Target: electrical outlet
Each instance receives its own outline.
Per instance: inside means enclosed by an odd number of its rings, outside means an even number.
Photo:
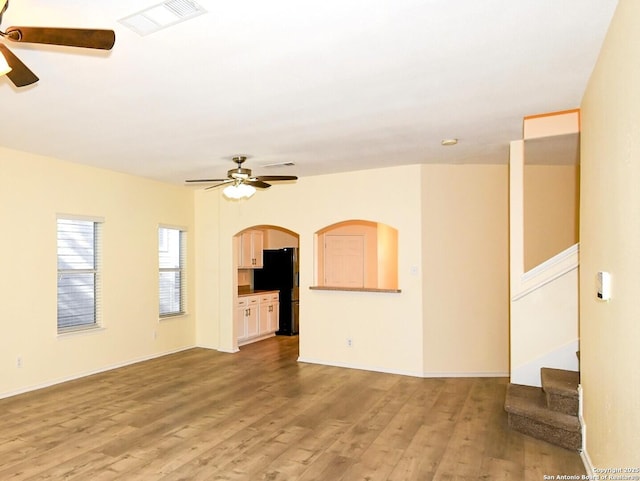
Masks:
[[[153,340],[156,340],[157,338],[157,332],[155,329],[153,332]]]
[[[346,339],[347,347],[352,347],[353,345],[353,340],[350,338],[348,338]]]
[[[22,368],[23,364],[22,356],[21,358],[19,355],[16,359],[16,367],[18,368]]]

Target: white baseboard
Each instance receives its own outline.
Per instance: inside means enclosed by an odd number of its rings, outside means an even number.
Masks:
[[[238,347],[241,347],[246,345],[264,340],[275,336],[277,335],[273,332],[266,334],[248,339],[238,342]]]
[[[360,365],[356,364],[331,361],[324,360],[305,357],[298,357],[298,362],[344,368],[376,372],[414,377],[423,377],[420,372],[416,372],[381,368],[373,366]]]
[[[595,479],[595,471],[587,450],[587,429],[583,414],[583,389],[581,383],[578,386],[579,403],[578,412],[578,416],[581,429],[581,446],[580,455],[589,479]]]
[[[589,479],[595,479],[595,471],[592,463],[585,446],[584,447],[585,437],[586,432],[585,427],[583,424],[582,429],[583,448],[580,452],[580,456],[584,466]]]
[[[299,357],[298,362],[323,365],[352,369],[362,370],[390,374],[394,374],[406,376],[424,378],[445,378],[449,377],[454,378],[491,377],[509,377],[509,373],[504,371],[494,372],[419,372],[391,369],[347,363],[323,360],[304,357]]]
[[[510,375],[510,373],[506,371],[487,371],[475,372],[469,371],[471,372],[425,372],[422,377],[427,378],[496,378],[508,378]]]
[[[239,342],[237,346],[232,347],[228,347],[212,346],[202,344],[198,344],[197,347],[216,350],[220,352],[229,353],[236,353],[240,351],[240,347],[248,345],[252,343],[264,340],[270,338],[277,336],[275,333],[271,333],[256,337]]]
[[[241,350],[238,348],[227,349],[223,348],[216,348],[217,351],[220,352],[232,354],[239,352]],[[212,349],[213,348],[205,347],[208,349]]]
[[[49,387],[66,382],[101,373],[127,366],[176,353],[197,347],[198,346],[187,346],[173,350],[129,360],[102,368],[97,369],[59,378],[18,389],[18,390],[4,392],[0,393],[0,399],[2,399]]]
[[[213,345],[205,343],[197,343],[194,347],[206,349],[213,350],[220,352],[229,353],[235,353],[239,352],[239,348],[237,346],[233,347],[222,347],[217,345]]]

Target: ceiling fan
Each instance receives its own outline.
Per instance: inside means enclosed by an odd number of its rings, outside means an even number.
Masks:
[[[15,27],[11,26],[4,31],[0,31],[0,38],[15,42],[43,44],[90,48],[95,49],[110,50],[115,42],[115,32],[111,30],[40,27]],[[4,69],[7,76],[16,87],[23,87],[37,82],[39,78],[14,54],[4,44],[0,42],[0,51],[9,66]],[[9,0],[0,0],[0,25],[3,15],[9,7]]]
[[[255,188],[267,189],[272,185],[266,182],[281,181],[288,181],[297,180],[297,176],[285,175],[252,176],[252,170],[241,167],[248,157],[245,156],[236,156],[231,159],[237,164],[237,168],[230,169],[227,173],[227,179],[198,179],[186,180],[187,183],[207,183],[216,182],[216,184],[208,187],[205,190],[216,188],[225,185],[227,185],[223,192],[225,196],[234,199],[239,199],[245,197],[249,197],[255,193]]]

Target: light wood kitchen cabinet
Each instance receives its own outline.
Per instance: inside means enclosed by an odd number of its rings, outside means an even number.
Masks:
[[[236,335],[239,342],[243,341],[247,338],[245,317],[246,315],[246,298],[239,298],[236,303],[234,311],[234,320]]]
[[[279,293],[276,291],[270,291],[259,294],[240,296],[237,300],[235,308],[234,319],[238,344],[241,345],[263,339],[267,337],[273,336],[279,327]]]
[[[279,293],[268,293],[260,296],[259,315],[259,329],[261,335],[266,334],[275,333],[279,327]]]
[[[263,268],[263,247],[264,243],[263,236],[263,232],[258,230],[249,230],[242,233],[240,237],[238,268]]]
[[[247,296],[239,298],[236,307],[235,318],[236,330],[239,343],[247,340],[258,335],[259,331],[259,296]]]

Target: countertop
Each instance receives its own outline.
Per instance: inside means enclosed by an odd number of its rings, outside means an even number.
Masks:
[[[241,290],[239,289],[238,293],[238,297],[242,297],[254,295],[258,295],[266,293],[279,293],[279,291],[277,290],[251,290],[253,289],[245,290],[246,289]]]

